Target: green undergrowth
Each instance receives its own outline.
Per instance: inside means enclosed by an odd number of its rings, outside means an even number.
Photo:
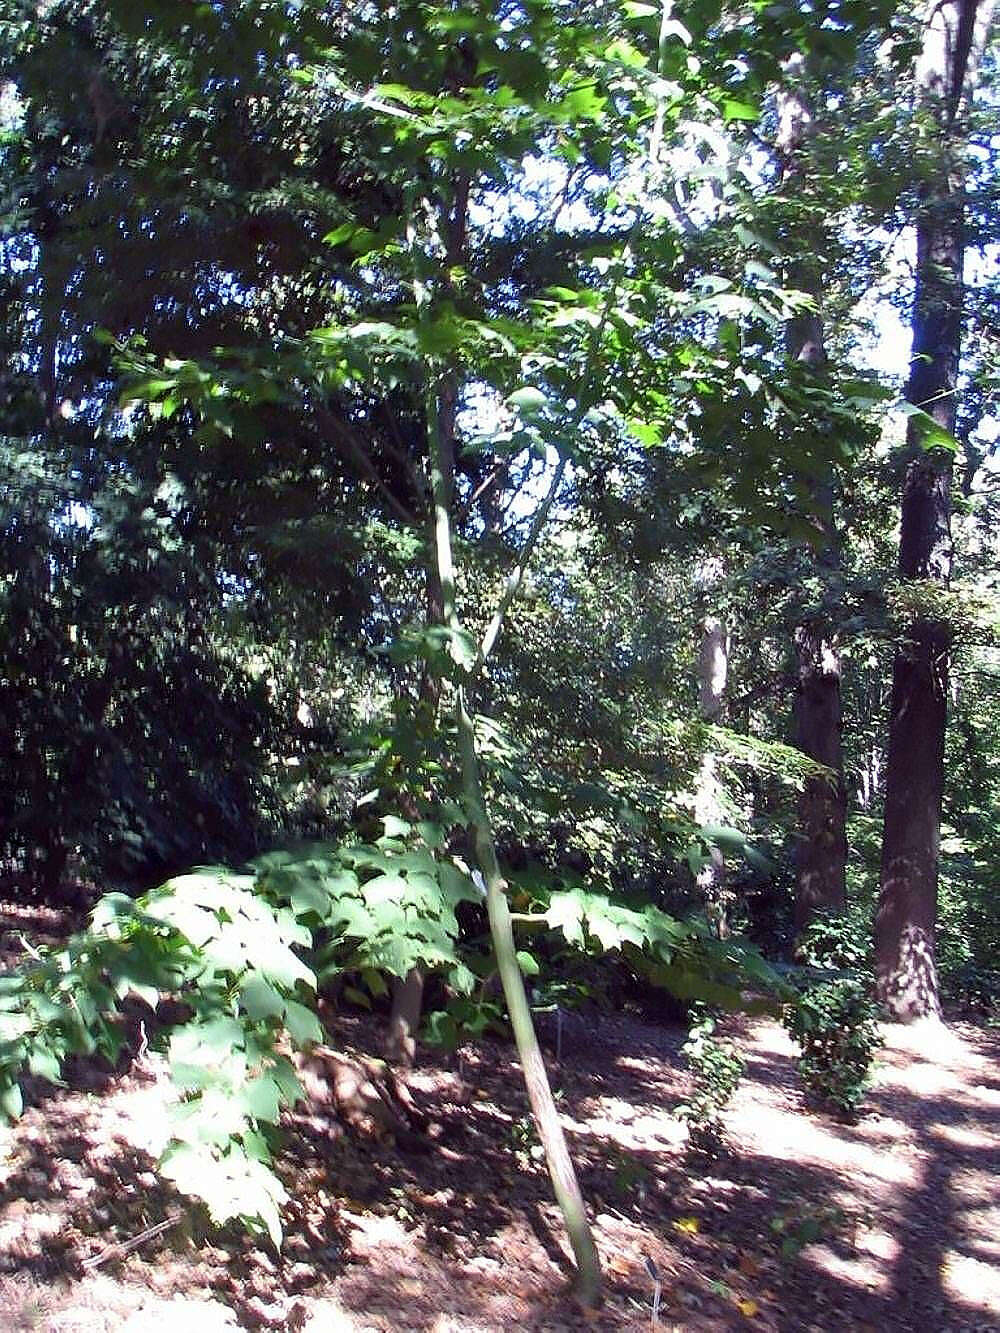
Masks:
[[[241,873],[210,867],[171,880],[137,900],[112,892],[98,902],[90,926],[60,947],[35,952],[16,971],[0,977],[0,1108],[9,1120],[23,1111],[21,1081],[26,1071],[57,1085],[70,1055],[97,1055],[116,1062],[124,1040],[123,1006],[131,997],[172,1015],[171,1023],[150,1025],[166,1057],[172,1089],[172,1136],[158,1167],[180,1190],[203,1201],[217,1224],[236,1218],[280,1244],[284,1189],[273,1169],[281,1115],[303,1096],[293,1057],[325,1037],[317,1013],[317,994],[335,978],[356,994],[382,994],[387,976],[403,977],[415,965],[438,974],[451,1030],[474,1029],[491,961],[482,944],[485,922],[481,893],[465,861],[447,850],[444,832],[429,825],[411,826],[390,816],[383,836],[371,844],[321,845],[269,853]],[[746,987],[777,993],[780,983],[758,954],[734,941],[715,941],[701,920],[679,921],[652,907],[630,909],[577,885],[563,886],[536,900],[520,920],[533,944],[518,955],[525,973],[543,974],[560,949],[540,947],[558,937],[561,948],[613,957],[648,981],[715,1004],[740,1005]]]
[[[723,1114],[736,1091],[745,1070],[745,1059],[732,1041],[718,1034],[715,1015],[702,1004],[693,1007],[687,1040],[682,1049],[692,1077],[692,1087],[687,1101],[676,1109],[675,1114],[688,1126],[689,1144],[695,1150],[711,1156],[720,1152],[724,1143],[724,1127]]]
[[[873,1059],[881,1041],[878,1025],[879,1009],[874,1000],[869,943],[859,922],[846,915],[822,914],[810,924],[799,944],[799,958],[804,965],[795,999],[784,1011],[784,1025],[800,1046],[799,1073],[809,1094],[816,1102],[848,1118],[855,1116],[867,1091]]]

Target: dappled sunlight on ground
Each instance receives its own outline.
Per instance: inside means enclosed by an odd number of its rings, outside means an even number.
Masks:
[[[1000,1327],[1000,1182],[1000,1118],[995,1098],[998,1071],[996,1035],[960,1024],[949,1027],[933,1022],[910,1026],[889,1025],[865,1111],[857,1125],[840,1124],[803,1111],[796,1094],[789,1098],[784,1069],[765,1070],[769,1059],[781,1063],[789,1052],[781,1035],[771,1028],[748,1027],[745,1034],[757,1078],[739,1092],[729,1121],[745,1155],[770,1163],[777,1158],[836,1173],[823,1191],[832,1208],[817,1239],[799,1222],[803,1240],[799,1261],[854,1292],[858,1319],[883,1327],[930,1330]]]
[[[625,1016],[592,1016],[552,1069],[607,1278],[608,1300],[599,1315],[585,1317],[566,1296],[567,1250],[508,1045],[488,1040],[441,1065],[429,1055],[408,1084],[437,1131],[421,1152],[357,1140],[317,1104],[290,1115],[282,1171],[291,1194],[283,1252],[259,1248],[237,1229],[212,1233],[201,1214],[156,1177],[151,1163],[167,1132],[163,1064],[148,1056],[120,1077],[79,1062],[65,1090],[29,1087],[31,1106],[0,1157],[0,1285],[0,1329],[15,1327],[8,1311],[34,1310],[32,1329],[62,1333],[304,1329],[311,1333],[472,1333],[649,1329],[653,1286],[648,1260],[661,1282],[661,1327],[693,1333],[754,1329],[788,1333],[875,1329],[938,1333],[1000,1328],[1000,1205],[996,1177],[1000,1131],[1000,1087],[995,1034],[963,1026],[926,1033],[891,1026],[866,1112],[856,1125],[831,1120],[805,1107],[795,1071],[795,1048],[781,1027],[764,1020],[733,1020],[749,1070],[726,1118],[732,1150],[713,1161],[686,1154],[683,1127],[671,1113],[690,1086],[678,1052],[685,1033]],[[371,1021],[335,1017],[329,1040],[344,1049],[374,1049],[381,1033]],[[163,1220],[168,1229],[128,1252],[103,1254]]]
[[[808,1254],[803,1255],[803,1262],[816,1267],[827,1277],[852,1286],[859,1297],[876,1292],[885,1298],[891,1292],[891,1274],[885,1263],[872,1263],[872,1252],[868,1251],[852,1257],[845,1257],[833,1251],[827,1246],[818,1243],[808,1247]]]

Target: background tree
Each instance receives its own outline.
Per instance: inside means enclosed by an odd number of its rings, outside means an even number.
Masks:
[[[916,410],[908,425],[899,553],[899,575],[910,584],[915,603],[906,641],[894,658],[886,787],[881,884],[875,941],[879,998],[897,1020],[940,1014],[934,942],[948,688],[949,629],[939,601],[952,573],[951,490],[962,329],[966,166],[968,152],[967,121],[993,16],[992,3],[963,2],[930,6],[922,18],[921,44],[914,75],[916,109],[923,129],[916,229],[917,255],[911,371],[905,395]]]

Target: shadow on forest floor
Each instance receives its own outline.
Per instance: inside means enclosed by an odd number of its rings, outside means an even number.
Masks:
[[[1000,1144],[1000,1079],[996,1035],[962,1024],[946,1029],[891,1029],[864,1117],[854,1126],[829,1121],[802,1108],[792,1046],[781,1028],[765,1020],[736,1023],[748,1058],[747,1075],[727,1119],[731,1150],[714,1162],[687,1156],[683,1131],[670,1113],[688,1088],[678,1053],[684,1033],[626,1016],[575,1019],[568,1024],[562,1058],[554,1073],[608,1279],[608,1300],[600,1315],[588,1319],[565,1297],[566,1254],[544,1166],[538,1159],[518,1073],[503,1042],[484,1042],[449,1065],[429,1059],[411,1078],[414,1095],[434,1125],[434,1136],[419,1153],[357,1140],[317,1105],[290,1117],[281,1168],[291,1195],[281,1255],[233,1230],[211,1233],[200,1210],[159,1182],[151,1165],[166,1132],[162,1067],[155,1062],[115,1077],[80,1061],[66,1089],[32,1088],[34,1103],[9,1137],[0,1172],[0,1326],[93,1333],[122,1328],[373,1330],[634,1329],[650,1327],[650,1258],[663,1278],[662,1327],[690,1330],[974,1330],[1000,1327],[1000,1205],[995,1172]],[[379,1033],[370,1021],[337,1018],[330,1035],[331,1045],[373,1050]],[[172,1224],[129,1252],[106,1250],[169,1218]]]

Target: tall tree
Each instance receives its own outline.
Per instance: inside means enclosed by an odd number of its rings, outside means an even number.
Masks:
[[[803,784],[798,803],[799,828],[796,849],[795,927],[800,933],[819,910],[841,911],[846,903],[846,794],[843,771],[841,684],[841,664],[833,627],[822,606],[811,608],[795,629],[796,681],[794,713],[797,748],[828,770],[829,776],[809,776]],[[805,87],[806,61],[799,52],[785,62],[784,79],[778,93],[778,130],[775,142],[782,160],[782,189],[787,192],[800,220],[792,233],[797,255],[790,266],[789,283],[807,294],[814,304],[788,323],[786,350],[790,361],[797,363],[805,374],[822,374],[827,358],[821,311],[829,241],[814,202],[808,198],[808,144],[813,128],[813,117]],[[837,576],[840,564],[839,544],[833,521],[833,467],[810,479],[816,514],[815,569],[822,584]]]
[[[898,570],[913,595],[913,619],[894,657],[880,892],[875,931],[876,974],[879,997],[892,1016],[902,1021],[940,1013],[935,957],[938,866],[948,683],[949,632],[939,594],[949,586],[952,559],[950,498],[962,329],[965,190],[968,153],[968,117],[994,12],[995,0],[931,0],[924,13],[921,43],[915,70],[915,95],[922,137],[916,225],[917,259],[912,321],[913,339],[907,399],[916,410],[908,422]]]

